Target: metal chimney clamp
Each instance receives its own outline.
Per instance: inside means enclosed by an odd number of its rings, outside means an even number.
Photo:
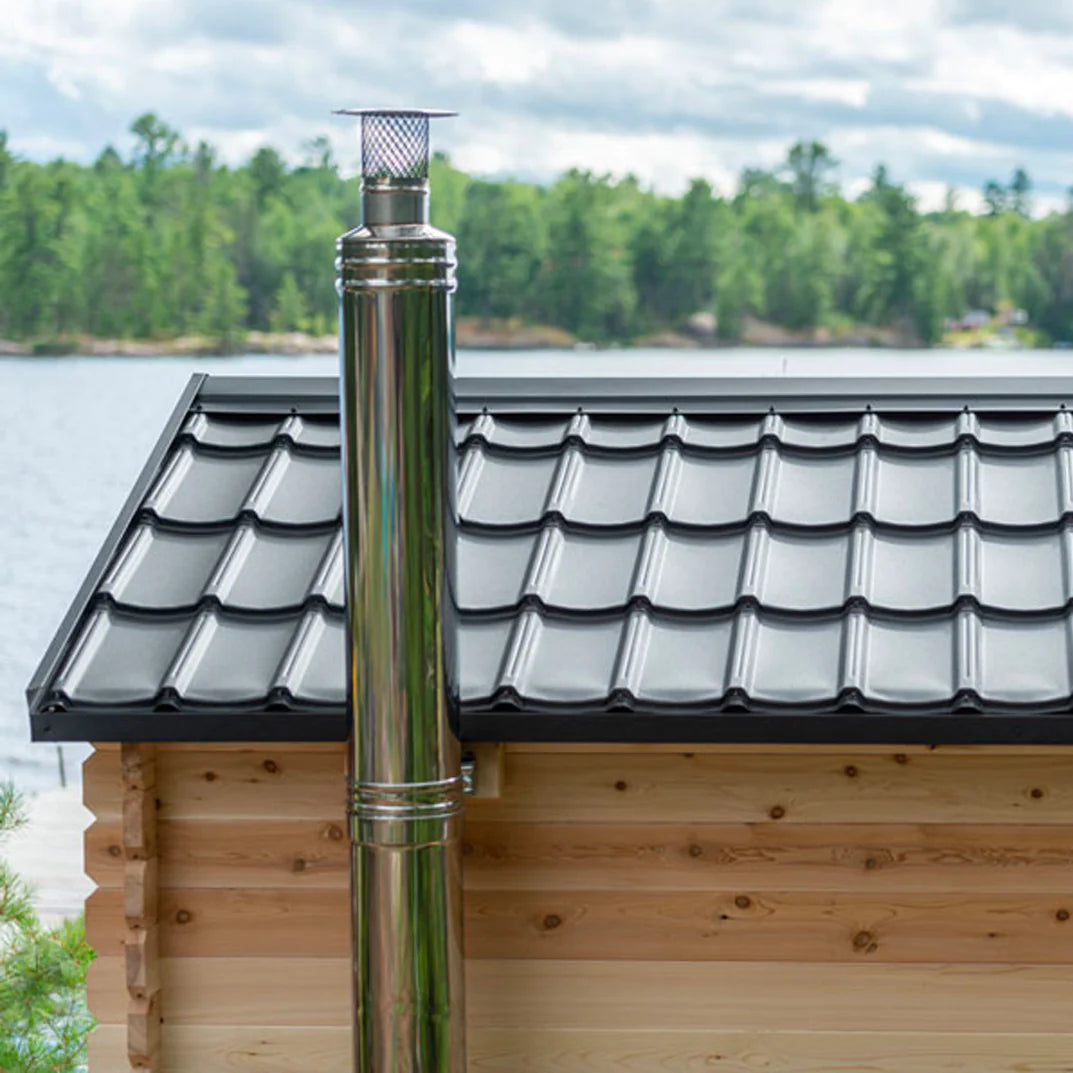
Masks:
[[[461,763],[461,772],[464,796],[472,796],[476,794],[477,786],[477,760],[475,754],[467,751],[462,754]]]

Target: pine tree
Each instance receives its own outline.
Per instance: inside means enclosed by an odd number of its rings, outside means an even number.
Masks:
[[[86,1066],[86,1039],[93,1024],[85,1000],[86,968],[95,955],[85,942],[83,920],[71,920],[49,930],[40,923],[26,885],[0,859],[0,1069],[7,1073],[75,1073]],[[22,803],[11,783],[0,783],[0,840],[25,822]]]

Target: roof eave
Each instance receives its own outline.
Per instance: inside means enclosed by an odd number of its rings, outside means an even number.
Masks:
[[[1073,720],[1066,709],[1044,712],[1030,709],[992,712],[895,710],[882,713],[782,710],[714,711],[702,708],[656,711],[596,711],[565,708],[463,712],[458,725],[462,742],[648,743],[777,745],[914,745],[1073,746]],[[346,711],[338,708],[292,712],[275,710],[215,707],[174,712],[129,708],[31,712],[32,739],[37,742],[116,741],[189,742],[277,741],[281,742],[346,741],[350,729]]]

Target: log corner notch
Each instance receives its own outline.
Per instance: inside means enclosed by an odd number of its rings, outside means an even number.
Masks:
[[[160,1001],[159,958],[156,763],[156,746],[139,743],[124,743],[121,747],[121,772],[123,787],[124,912],[125,922],[124,946],[126,985],[128,993],[127,1036],[128,1061],[132,1069],[160,1073]]]

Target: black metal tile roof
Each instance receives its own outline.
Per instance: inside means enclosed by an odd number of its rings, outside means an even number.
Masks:
[[[717,385],[689,412],[665,402],[664,411],[578,395],[573,414],[530,414],[469,398],[460,402],[458,455],[461,732],[466,738],[892,741],[1072,741],[1073,417],[1060,398],[903,406],[886,406],[883,392],[804,414],[781,404],[722,409]],[[333,383],[220,384],[197,382],[185,398],[29,692],[36,738],[340,738],[346,736],[338,417]]]

